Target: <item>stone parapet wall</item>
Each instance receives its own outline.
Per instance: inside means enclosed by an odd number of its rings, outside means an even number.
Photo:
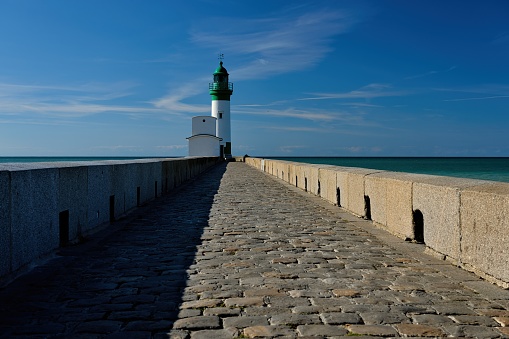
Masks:
[[[374,224],[404,239],[424,242],[429,252],[506,288],[509,286],[509,183],[503,183],[479,180],[384,171],[379,170],[323,165],[306,164],[279,160],[255,158],[246,158],[246,163],[306,191],[319,196],[331,203],[339,206],[360,217],[372,220]]]
[[[14,275],[60,247],[77,241],[84,236],[124,215],[138,206],[173,189],[219,162],[219,158],[195,158],[163,159],[147,159],[123,161],[115,161],[32,163],[0,164],[0,280],[8,280]]]

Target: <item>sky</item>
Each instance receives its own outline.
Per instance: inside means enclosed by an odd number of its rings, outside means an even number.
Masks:
[[[509,156],[509,1],[439,0],[321,0],[305,1],[267,0],[197,0],[179,1],[153,0],[86,0],[0,0],[0,156],[187,156],[192,116],[210,115],[211,99],[207,89],[221,52],[235,90],[231,98],[232,151],[233,155],[270,156]]]

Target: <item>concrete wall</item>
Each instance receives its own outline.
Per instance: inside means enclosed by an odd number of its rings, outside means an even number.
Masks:
[[[368,169],[298,163],[270,159],[246,158],[246,163],[293,185],[321,197],[331,203],[337,205],[360,217],[371,219],[373,223],[404,239],[423,241],[430,252],[504,287],[509,288],[509,183],[501,183],[479,180],[384,171]]]
[[[5,280],[66,243],[76,242],[83,236],[93,231],[99,226],[107,224],[124,215],[134,208],[171,190],[217,163],[219,158],[206,158],[156,159],[121,161],[74,162],[58,163],[4,164],[0,165],[0,281]]]

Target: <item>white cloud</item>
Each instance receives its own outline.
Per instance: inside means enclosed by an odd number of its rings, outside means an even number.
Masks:
[[[291,14],[254,19],[243,18],[237,19],[230,18],[223,20],[214,17],[213,22],[223,22],[220,26],[214,25],[215,29],[210,31],[211,23],[206,23],[205,28],[192,32],[192,41],[203,46],[220,50],[225,53],[245,57],[246,63],[234,70],[236,79],[266,78],[276,74],[289,72],[312,66],[324,57],[332,49],[331,45],[334,36],[344,33],[358,20],[348,13],[334,10],[314,10],[299,15]]]
[[[188,147],[188,145],[167,145],[163,146],[155,146],[156,149],[168,150],[172,150],[187,149]]]
[[[457,99],[446,99],[442,101],[445,101],[451,102],[462,101],[477,100],[496,99],[505,98],[509,98],[509,95],[502,95],[500,96],[496,96],[478,97],[463,98]]]
[[[405,80],[415,79],[424,77],[436,74],[442,73],[446,73],[451,71],[457,68],[457,66],[452,66],[446,70],[438,71],[434,70],[424,73],[411,76],[405,77]]]
[[[459,98],[445,99],[442,101],[454,102],[458,101],[481,100],[498,99],[502,99],[509,98],[509,86],[504,84],[485,84],[472,87],[445,88],[436,88],[437,91],[449,92],[466,93],[473,94],[476,96],[463,97]]]
[[[170,90],[168,94],[151,102],[156,108],[163,109],[170,112],[177,113],[204,113],[210,111],[210,105],[188,104],[181,102],[188,98],[204,92],[202,88],[205,80],[201,79],[202,80],[190,82],[186,84],[182,84],[177,88]]]
[[[106,103],[109,101],[130,96],[136,84],[127,82],[120,82],[116,83],[90,83],[74,86],[48,85],[35,85],[0,83],[0,115],[9,116],[17,116],[34,114],[49,117],[56,117],[75,118],[107,112],[117,112],[134,114],[147,113],[165,113],[162,109],[144,105],[130,106]]]
[[[369,99],[381,97],[387,97],[402,96],[410,94],[410,91],[396,90],[391,90],[392,86],[387,84],[373,83],[360,88],[360,89],[344,93],[311,93],[312,97],[302,98],[297,100],[315,100],[338,99]]]
[[[293,145],[289,146],[280,146],[279,148],[280,152],[285,153],[292,153],[297,150],[300,150],[309,148],[309,146],[302,146],[296,145]]]

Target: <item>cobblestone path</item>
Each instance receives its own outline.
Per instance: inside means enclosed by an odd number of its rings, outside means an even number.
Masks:
[[[405,242],[321,200],[264,174],[242,163],[229,163],[227,167],[219,166],[183,188],[176,194],[158,199],[125,221],[123,227],[82,245],[67,249],[58,257],[0,291],[0,337],[55,338],[230,338],[279,337],[283,338],[400,337],[450,337],[509,338],[509,300],[509,291],[499,288],[447,263],[423,254],[424,246]]]

